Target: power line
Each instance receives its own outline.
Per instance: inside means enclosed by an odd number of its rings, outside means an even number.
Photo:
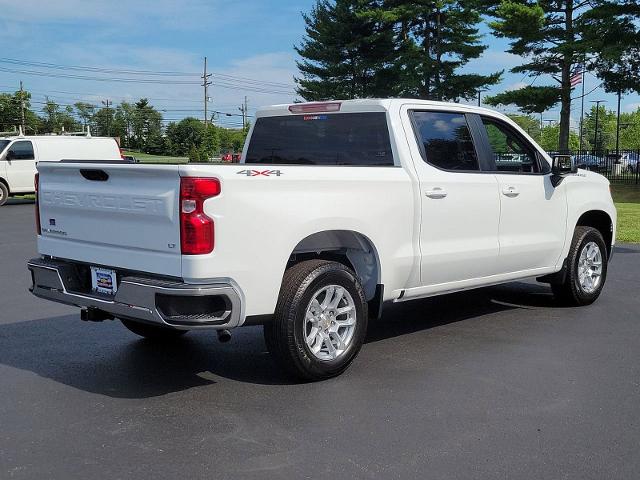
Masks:
[[[115,77],[106,78],[98,77],[94,77],[83,75],[56,73],[28,70],[11,69],[4,67],[0,67],[0,71],[25,75],[30,75],[42,77],[61,78],[80,80],[98,81],[107,82],[137,83],[150,84],[179,85],[196,85],[200,82],[194,81],[170,80],[150,79],[134,79]]]
[[[6,63],[21,66],[26,66],[44,68],[83,71],[87,71],[99,73],[111,73],[131,75],[171,76],[197,76],[197,73],[191,73],[171,71],[134,70],[128,69],[112,69],[96,67],[69,65],[64,65],[45,62],[40,62],[21,60],[9,58],[0,58],[0,63]]]
[[[65,65],[53,63],[22,60],[4,57],[6,58],[0,58],[0,63],[6,63],[11,65],[53,69],[68,71],[70,70],[74,71],[100,73],[131,75],[164,76],[199,77],[200,73],[192,72],[164,71],[129,69],[121,69],[71,65]],[[242,83],[246,83],[265,86],[291,88],[292,85],[281,82],[275,82],[218,72],[213,71],[214,75],[223,79],[234,81],[240,80]]]
[[[40,77],[61,78],[76,80],[129,83],[146,84],[171,85],[203,85],[197,81],[166,80],[152,79],[134,79],[115,77],[107,78],[86,76],[84,75],[50,73],[41,71],[21,70],[0,67],[0,71],[25,75],[31,75]],[[217,82],[213,85],[223,88],[246,91],[250,91],[255,93],[272,94],[292,95],[296,93],[292,91],[273,90],[250,86],[236,85],[228,83]]]

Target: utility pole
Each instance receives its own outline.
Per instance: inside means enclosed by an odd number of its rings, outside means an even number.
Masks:
[[[107,116],[106,121],[107,119],[107,136],[110,136],[110,126],[111,122],[110,113],[110,105],[112,105],[112,103],[109,99],[105,99],[107,100],[102,101],[102,104],[105,105],[107,112]]]
[[[598,128],[599,112],[599,108],[600,104],[606,102],[603,100],[594,100],[596,101],[591,101],[591,103],[595,103],[596,105],[595,126],[594,143],[594,147],[593,149],[595,154],[598,144]]]
[[[238,109],[242,112],[243,131],[246,129],[247,125],[248,103],[247,96],[244,97],[244,101],[243,105]]]
[[[23,133],[26,133],[25,112],[24,93],[22,79],[20,82],[20,91],[21,113],[21,121],[22,129]]]
[[[213,83],[208,79],[213,75],[207,73],[207,58],[205,55],[204,60],[204,69],[202,77],[203,81],[202,85],[204,88],[204,120],[205,131],[206,133],[208,120],[207,109],[208,105],[207,104],[209,99],[208,94],[208,87]]]

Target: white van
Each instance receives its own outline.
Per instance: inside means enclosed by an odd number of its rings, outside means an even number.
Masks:
[[[11,137],[0,137],[0,206],[4,204],[10,196],[34,193],[34,179],[36,171],[36,162],[41,161],[82,160],[122,160],[120,149],[115,139],[110,137],[72,136],[27,136],[19,135]]]

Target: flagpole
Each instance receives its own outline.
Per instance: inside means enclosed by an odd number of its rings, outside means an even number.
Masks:
[[[583,149],[583,132],[584,110],[585,86],[585,80],[584,76],[586,67],[586,54],[583,59],[582,72],[582,86],[581,109],[581,113],[579,139],[579,150],[582,151]]]

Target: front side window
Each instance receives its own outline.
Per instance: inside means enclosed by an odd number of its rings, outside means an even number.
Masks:
[[[12,144],[8,150],[7,154],[11,159],[16,160],[31,160],[35,159],[33,147],[32,143],[29,141],[17,141]]]
[[[304,115],[265,117],[257,119],[249,143],[245,163],[250,164],[319,165],[349,165],[390,166],[394,164],[385,112],[365,113],[315,114]]]
[[[10,140],[1,140],[0,138],[0,154],[4,151],[5,147],[10,143]]]
[[[495,167],[497,171],[522,173],[540,173],[541,170],[534,151],[532,147],[509,127],[501,122],[489,118],[483,117],[482,122],[486,130],[495,163]]]
[[[454,171],[479,171],[479,164],[477,155],[466,119],[465,115],[461,113],[414,111],[412,115],[416,131],[416,135],[423,148],[423,153],[427,162],[439,168]]]

